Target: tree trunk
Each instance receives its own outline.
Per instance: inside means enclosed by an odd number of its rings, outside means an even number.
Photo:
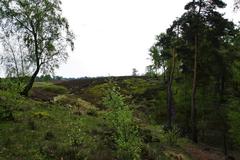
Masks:
[[[223,135],[223,139],[224,143],[223,141],[224,145],[223,143],[224,147],[223,145],[224,149],[224,154],[226,158],[228,155],[228,151],[227,142],[227,138],[226,134],[227,132],[225,127],[224,129],[223,133],[224,131]]]
[[[28,83],[24,88],[22,92],[20,93],[22,96],[26,96],[27,97],[31,88],[32,88],[34,82],[36,77],[40,70],[40,66],[38,66],[34,73],[31,77]]]
[[[191,130],[190,123],[190,117],[191,113],[190,115],[190,110],[186,109],[186,119],[185,124],[186,122],[185,126],[186,130],[185,128],[185,133],[188,137],[190,133],[189,131]],[[188,83],[187,80],[187,76],[185,72],[184,75],[184,104],[185,106],[189,106],[187,98],[188,95],[187,90],[188,90],[187,87]]]
[[[172,87],[173,80],[174,76],[175,64],[175,49],[172,49],[172,57],[171,72],[169,76],[168,87],[167,95],[168,95],[167,101],[168,111],[168,121],[167,126],[168,124],[168,129],[170,129],[171,131],[172,127],[173,113],[174,109],[173,102]]]
[[[24,77],[25,75],[24,61],[23,55],[23,51],[21,45],[20,46],[20,51],[21,57],[20,55],[21,61],[21,76]]]
[[[164,65],[163,68],[163,81],[165,85],[166,79],[166,70]]]
[[[194,51],[195,49],[194,58],[194,68],[192,88],[192,92],[191,105],[191,122],[192,136],[192,140],[194,143],[198,143],[198,139],[197,126],[197,115],[196,98],[196,89],[197,73],[197,61],[198,45],[198,39],[196,34],[195,36],[195,47]]]
[[[225,157],[229,156],[228,155],[228,151],[227,138],[228,129],[226,120],[225,116],[221,116],[222,111],[221,110],[225,111],[224,110],[224,108],[222,107],[220,107],[221,106],[224,104],[224,94],[225,90],[224,92],[225,88],[225,79],[224,75],[221,76],[220,85],[220,102],[219,106],[218,111],[219,110],[223,125],[223,132],[222,130],[223,134],[222,132],[223,136],[223,146]],[[223,73],[225,73],[224,71]]]
[[[28,83],[20,94],[24,96],[28,96],[28,94],[33,85],[34,82],[40,70],[41,65],[40,62],[38,48],[38,39],[37,32],[35,32],[35,29],[33,24],[29,24],[32,26],[34,41],[34,43],[35,47],[34,45],[35,50],[36,64],[37,67],[35,71],[31,77]]]
[[[17,78],[19,79],[20,75],[19,76],[19,71],[17,62],[16,57],[13,50],[11,49],[12,50],[12,54],[13,56],[14,62],[16,73]]]

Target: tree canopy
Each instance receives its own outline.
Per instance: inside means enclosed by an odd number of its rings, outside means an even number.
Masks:
[[[73,49],[74,45],[73,41],[74,37],[73,33],[69,29],[69,25],[66,18],[62,16],[61,4],[61,0],[2,0],[0,3],[0,24],[2,27],[5,34],[9,37],[16,34],[23,40],[25,45],[29,51],[24,53],[27,54],[27,59],[31,62],[31,66],[34,71],[28,83],[25,88],[22,92],[22,95],[28,95],[28,92],[31,88],[35,78],[39,72],[46,73],[53,71],[61,62],[66,61],[68,55],[67,50],[67,46],[71,46],[71,49]]]
[[[186,129],[190,130],[192,139],[194,142],[198,142],[198,135],[200,130],[199,126],[199,122],[203,117],[203,113],[206,108],[201,107],[209,106],[202,101],[208,102],[200,96],[205,89],[205,91],[209,89],[209,91],[205,98],[212,97],[212,101],[208,99],[209,104],[211,101],[212,105],[218,106],[216,109],[219,119],[221,119],[221,126],[223,134],[226,135],[227,125],[227,104],[232,102],[227,99],[231,94],[229,91],[229,85],[231,82],[234,75],[232,71],[233,64],[237,64],[240,60],[238,42],[239,28],[232,22],[224,18],[222,14],[216,9],[223,8],[227,5],[223,1],[219,0],[208,1],[206,0],[193,0],[185,5],[186,12],[181,17],[176,19],[166,31],[158,36],[155,43],[150,49],[153,66],[160,68],[164,68],[164,78],[167,73],[167,93],[168,123],[173,118],[175,107],[180,105],[175,102],[179,100],[179,96],[182,97],[191,96],[191,105],[186,108],[186,114],[190,114],[191,119],[188,119],[186,123],[192,126]],[[180,95],[173,94],[174,88],[178,88],[183,85],[185,91]],[[187,105],[186,98],[184,104]]]

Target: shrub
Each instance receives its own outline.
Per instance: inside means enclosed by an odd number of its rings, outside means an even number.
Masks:
[[[3,90],[12,92],[16,93],[20,93],[18,92],[22,91],[23,88],[25,84],[24,81],[21,81],[17,79],[11,78],[3,78],[5,79],[0,79],[0,89]]]
[[[180,135],[179,129],[175,126],[173,126],[172,129],[170,129],[166,131],[165,130],[164,136],[166,139],[167,144],[171,145],[172,146],[177,145]]]
[[[10,120],[14,120],[14,115],[13,113],[17,108],[19,106],[15,105],[17,104],[17,101],[19,97],[14,91],[2,91],[0,90],[0,120],[4,120],[8,121]]]
[[[0,112],[0,120],[5,121],[3,120],[7,121],[11,121],[15,119],[14,118],[12,110],[6,109],[2,109],[1,107]]]
[[[69,129],[68,135],[71,146],[72,151],[76,158],[77,159],[88,159],[89,156],[91,156],[91,152],[92,153],[97,150],[96,149],[97,146],[95,138],[86,133],[87,132],[83,130],[82,126],[78,123],[72,123],[71,126],[70,131]]]
[[[133,95],[143,94],[147,89],[151,87],[151,83],[150,85],[146,80],[138,78],[131,78],[129,79],[123,80],[123,85],[126,86],[127,90],[126,88],[125,93],[129,94],[129,93]]]
[[[228,112],[228,121],[230,128],[229,133],[230,131],[230,135],[234,141],[239,147],[240,145],[240,120],[239,122],[240,116],[240,108],[239,110],[240,101],[237,99],[231,99],[230,102],[230,108]]]
[[[124,101],[124,97],[118,92],[116,87],[111,88],[113,89],[108,90],[107,94],[103,101],[105,106],[109,108],[110,110],[111,111],[106,114],[106,118],[110,126],[114,129],[114,133],[113,135],[117,150],[117,157],[120,159],[130,160],[140,159],[140,154],[142,145],[141,138],[140,139],[138,128],[134,121],[133,114],[128,105],[126,105]]]
[[[94,96],[95,97],[102,98],[104,96],[104,92],[107,88],[108,90],[109,85],[108,87],[108,83],[104,83],[102,84],[98,84],[91,87],[87,89],[87,93],[89,93],[89,94]]]
[[[44,138],[46,140],[51,140],[55,138],[55,134],[54,136],[53,132],[49,131],[45,133]]]

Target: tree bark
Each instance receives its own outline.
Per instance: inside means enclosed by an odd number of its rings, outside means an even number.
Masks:
[[[15,54],[13,48],[12,50],[12,46],[9,44],[12,54],[13,58],[16,71],[16,75],[18,79],[20,77],[19,72],[18,66]]]
[[[40,69],[41,66],[39,57],[38,44],[38,39],[37,32],[35,32],[34,25],[31,24],[33,30],[33,34],[34,40],[35,49],[34,53],[36,58],[36,65],[37,67],[35,71],[31,77],[28,83],[20,94],[24,96],[28,96],[29,92],[32,87],[36,77],[37,77],[38,73],[39,73]]]
[[[20,94],[20,95],[25,96],[27,97],[31,88],[32,88],[34,82],[36,77],[37,77],[38,72],[39,74],[40,68],[41,67],[37,67],[37,68],[34,73],[31,77],[28,83]]]
[[[173,102],[172,87],[173,80],[174,76],[175,64],[175,49],[172,49],[172,57],[171,72],[169,76],[168,87],[167,95],[168,95],[167,101],[168,111],[168,121],[167,126],[168,124],[168,129],[172,130],[170,129],[172,129],[173,118],[174,112],[173,114],[174,109]]]
[[[195,51],[194,56],[194,68],[192,88],[191,106],[191,122],[192,136],[192,140],[194,143],[198,143],[198,139],[197,126],[197,115],[196,98],[196,92],[197,70],[197,62],[198,46],[198,38],[196,34],[195,37],[195,42],[194,53]]]
[[[226,119],[225,117],[221,116],[221,112],[223,112],[220,110],[224,108],[221,108],[223,107],[219,108],[218,109],[220,113],[221,118],[223,122],[222,121],[223,125],[223,132],[222,130],[223,134],[222,132],[223,136],[223,146],[225,157],[229,156],[228,155],[228,150],[227,139],[227,135],[228,129]],[[220,86],[220,102],[219,107],[223,105],[224,104],[224,100],[225,84],[225,79],[224,75],[222,75],[221,78],[220,83],[221,81]],[[224,74],[225,72],[222,73]]]
[[[166,70],[164,65],[163,67],[163,81],[165,84],[166,80]]]

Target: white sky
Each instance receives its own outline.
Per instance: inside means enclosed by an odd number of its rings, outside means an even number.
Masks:
[[[71,28],[76,35],[75,48],[74,52],[69,52],[70,56],[66,64],[62,64],[58,70],[56,70],[56,75],[67,77],[101,76],[106,76],[110,75],[114,76],[121,75],[132,75],[132,68],[136,68],[139,72],[141,74],[145,72],[145,67],[150,64],[148,53],[149,49],[153,43],[157,34],[165,31],[176,17],[180,17],[184,10],[184,5],[191,0],[62,0],[63,4],[62,7],[64,16],[68,19]],[[224,11],[231,20],[240,13],[233,13],[233,0],[225,0],[229,6]]]

